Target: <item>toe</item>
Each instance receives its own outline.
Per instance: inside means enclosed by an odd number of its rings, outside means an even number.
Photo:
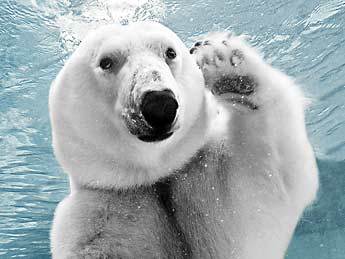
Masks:
[[[214,58],[215,64],[218,68],[219,67],[223,65],[224,65],[224,63],[226,59],[226,58],[223,52],[219,51],[220,50],[215,50],[214,53]]]
[[[230,57],[230,62],[232,66],[236,66],[235,67],[239,65],[243,62],[244,58],[244,53],[243,55],[242,51],[235,49],[237,50],[233,50]]]

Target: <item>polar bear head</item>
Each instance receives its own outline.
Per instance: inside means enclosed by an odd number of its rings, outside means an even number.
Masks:
[[[123,188],[150,183],[169,174],[184,164],[202,144],[206,126],[205,90],[203,76],[189,52],[182,42],[172,31],[160,24],[151,22],[142,22],[124,26],[110,25],[101,28],[87,36],[59,73],[51,88],[49,101],[54,151],[61,165],[70,175],[72,186],[86,185],[95,188]]]

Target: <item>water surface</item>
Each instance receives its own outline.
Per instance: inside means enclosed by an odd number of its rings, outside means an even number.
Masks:
[[[126,24],[133,21],[150,19],[162,22],[175,31],[189,46],[198,35],[213,30],[230,30],[252,36],[250,42],[262,51],[267,60],[296,79],[313,102],[307,111],[307,126],[309,135],[317,156],[320,169],[321,184],[318,201],[306,211],[297,229],[287,255],[287,259],[343,259],[345,254],[345,58],[345,0],[317,0],[225,1],[196,0],[179,1],[139,0],[85,0],[35,0],[0,0],[0,258],[22,257],[27,258],[49,258],[49,231],[55,206],[68,193],[68,181],[53,156],[47,105],[49,85],[67,58],[89,29],[111,22]]]

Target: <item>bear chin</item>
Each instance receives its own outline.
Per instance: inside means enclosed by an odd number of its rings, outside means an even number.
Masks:
[[[170,132],[166,133],[159,133],[151,135],[146,135],[138,136],[138,139],[145,142],[157,142],[162,141],[167,139],[173,135],[173,132]]]

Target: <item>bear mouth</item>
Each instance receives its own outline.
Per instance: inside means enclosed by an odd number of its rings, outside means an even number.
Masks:
[[[138,139],[145,142],[155,142],[162,141],[172,136],[174,132],[169,132],[165,133],[157,134],[144,135],[138,136]]]

